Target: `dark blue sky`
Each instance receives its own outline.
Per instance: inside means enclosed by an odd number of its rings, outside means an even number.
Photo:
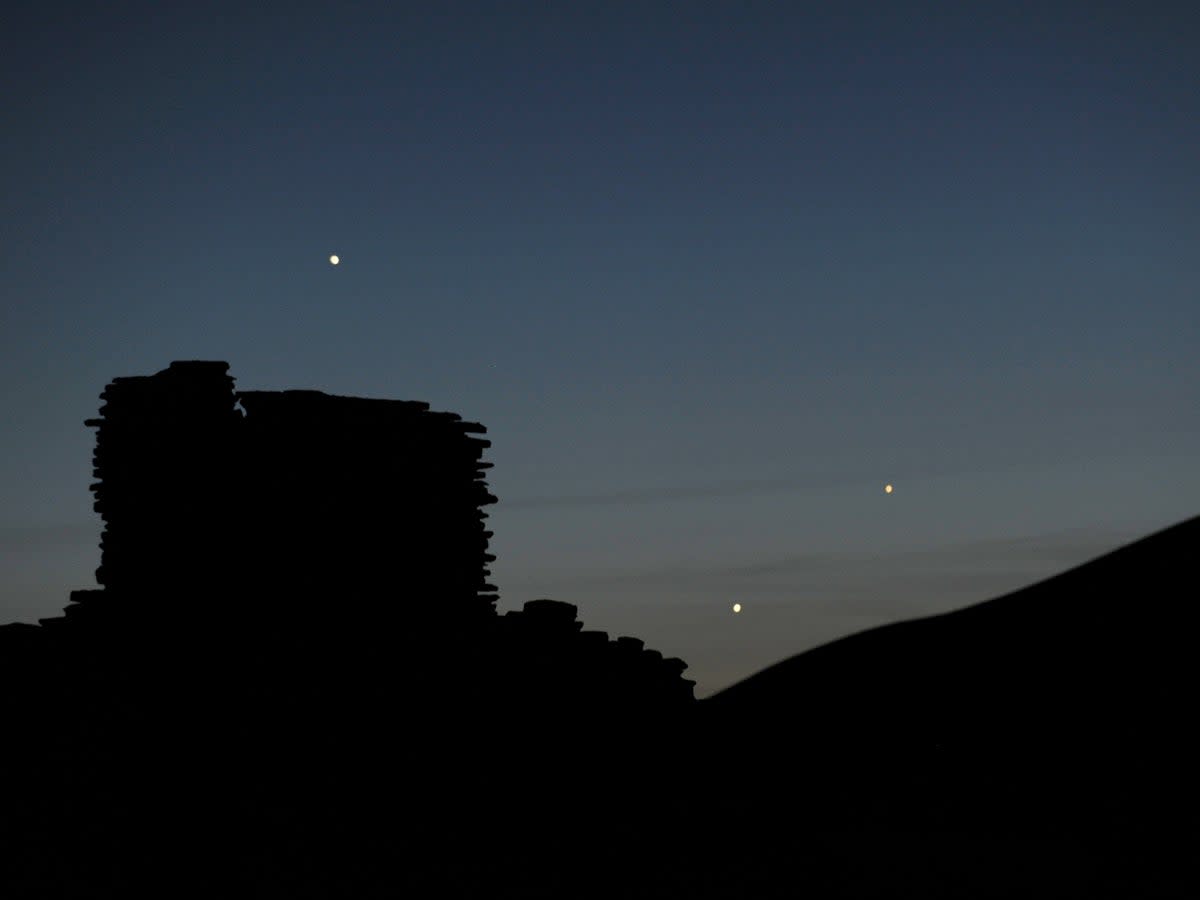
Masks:
[[[242,388],[312,387],[338,393],[420,399],[487,424],[491,439],[495,573],[505,609],[541,595],[577,603],[587,625],[635,635],[690,662],[702,695],[796,650],[869,625],[980,601],[1199,511],[1200,262],[1200,20],[1181,3],[836,4],[825,12],[785,3],[290,3],[265,12],[236,4],[24,4],[0,21],[6,128],[0,150],[3,306],[0,310],[0,619],[53,615],[72,588],[92,585],[100,523],[90,510],[90,417],[112,376],[154,372],[178,358],[227,359]]]

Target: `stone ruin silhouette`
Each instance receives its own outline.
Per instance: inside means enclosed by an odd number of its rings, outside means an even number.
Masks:
[[[598,701],[605,690],[624,699],[677,704],[692,700],[692,682],[682,678],[686,663],[645,648],[638,639],[582,630],[573,605],[545,599],[526,602],[522,611],[496,616],[497,588],[487,581],[491,561],[483,507],[497,502],[484,481],[485,427],[421,402],[334,396],[316,390],[236,391],[225,361],[176,361],[153,376],[118,377],[103,390],[100,416],[84,423],[96,429],[94,508],[104,521],[96,589],[74,591],[62,617],[41,620],[42,627],[151,632],[170,627],[182,639],[212,640],[233,632],[324,633],[362,627],[428,641],[440,632],[470,635],[510,646],[520,657],[549,652],[576,687]]]
[[[74,592],[65,619],[172,617],[236,588],[246,601],[222,613],[250,622],[279,621],[310,628],[318,618],[366,617],[376,626],[395,626],[414,617],[471,622],[494,612],[495,588],[486,583],[487,538],[481,506],[495,502],[480,474],[490,465],[479,459],[489,442],[471,436],[485,429],[454,414],[431,412],[425,403],[329,396],[317,391],[235,392],[225,362],[175,362],[157,375],[116,379],[104,390],[100,417],[85,423],[96,428],[94,507],[104,520],[101,566],[95,575],[103,590]],[[401,593],[438,598],[436,603],[404,603]]]
[[[4,894],[107,896],[150,887],[174,893],[182,873],[195,872],[213,885],[252,884],[265,894],[344,896],[399,884],[439,892],[449,870],[470,886],[513,884],[523,856],[515,819],[536,817],[547,870],[576,871],[565,820],[596,827],[668,765],[675,726],[697,706],[684,662],[645,648],[640,640],[584,630],[574,605],[541,598],[500,616],[490,575],[485,506],[497,502],[484,481],[485,427],[418,402],[334,396],[312,390],[237,391],[224,361],[177,361],[154,375],[114,379],[105,390],[96,428],[94,507],[104,521],[96,589],[74,591],[62,616],[0,627],[0,677],[9,688],[5,719],[13,735],[0,762],[22,776],[11,784],[0,839],[20,862],[0,879]],[[576,788],[581,770],[593,772],[586,803]]]

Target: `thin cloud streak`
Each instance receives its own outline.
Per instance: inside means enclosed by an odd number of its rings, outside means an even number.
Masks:
[[[1108,552],[1137,537],[1136,533],[1093,529],[1080,529],[1048,534],[984,539],[934,547],[876,552],[840,551],[803,552],[773,559],[718,565],[680,565],[621,572],[587,573],[557,577],[561,582],[582,585],[672,585],[680,587],[702,583],[709,586],[753,583],[757,579],[770,577],[778,590],[786,585],[773,579],[796,577],[796,590],[817,575],[877,579],[895,578],[923,574],[929,577],[969,577],[1009,569],[1016,572],[1056,565],[1071,566]]]
[[[505,510],[518,510],[630,505],[685,500],[722,498],[797,490],[812,484],[791,480],[773,480],[740,481],[708,486],[686,486],[619,490],[615,491],[550,497],[530,497],[507,500],[501,499],[497,507]]]
[[[801,491],[877,485],[881,492],[885,483],[893,483],[901,496],[907,485],[917,481],[968,476],[982,478],[1007,472],[1055,469],[1067,466],[1100,465],[1117,461],[1119,457],[1108,455],[1091,455],[1037,462],[1026,459],[1014,459],[1010,464],[994,465],[983,469],[967,466],[943,468],[899,466],[868,477],[863,471],[814,473],[805,477],[736,480],[713,484],[618,489],[609,491],[549,496],[531,496],[506,499],[501,496],[495,510],[510,511],[637,505],[708,499],[722,499],[755,495],[775,495]]]

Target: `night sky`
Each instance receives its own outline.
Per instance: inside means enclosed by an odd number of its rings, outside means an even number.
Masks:
[[[98,394],[113,376],[154,373],[176,359],[227,359],[242,389],[314,388],[334,393],[422,400],[488,426],[494,566],[503,611],[543,595],[577,604],[586,627],[633,635],[689,662],[701,697],[792,653],[869,626],[984,601],[1200,511],[1200,162],[1200,17],[1184,3],[919,4],[609,3],[366,3],[194,4],[22,4],[0,21],[4,99],[0,284],[0,622],[55,615],[72,589],[93,586],[101,524],[88,491]]]

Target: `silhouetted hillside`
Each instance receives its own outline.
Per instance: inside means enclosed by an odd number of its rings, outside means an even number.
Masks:
[[[745,796],[763,797],[833,831],[887,833],[902,846],[916,833],[961,849],[965,837],[975,870],[948,869],[978,897],[980,871],[989,871],[997,897],[1045,890],[1047,896],[1187,896],[1199,885],[1188,867],[1200,832],[1200,742],[1196,722],[1198,601],[1194,561],[1200,554],[1200,518],[1194,518],[1026,589],[955,612],[872,629],[785,660],[701,703],[706,736],[713,751],[730,760],[753,760],[716,800],[726,816],[753,822],[758,805],[744,803]],[[772,844],[774,828],[758,821],[754,829],[763,845]]]
[[[1080,727],[1120,716],[1165,730],[1190,730],[1190,718],[1168,715],[1195,687],[1195,643],[1200,616],[1195,590],[1194,561],[1200,551],[1200,516],[1170,528],[1033,586],[954,612],[880,627],[836,641],[775,665],[704,701],[710,715],[732,720],[750,718],[781,706],[799,706],[806,716],[841,718],[841,727],[857,733],[865,723],[892,728],[891,739],[909,741],[914,748],[951,745],[969,733],[1007,730],[1011,720],[1030,722],[1065,737],[1080,734]]]
[[[0,894],[6,897],[250,896],[259,897],[1195,897],[1194,859],[1200,829],[1195,718],[1197,601],[1193,570],[1200,520],[1193,519],[1038,585],[958,612],[875,629],[792,658],[700,704],[681,660],[664,658],[637,639],[584,630],[573,605],[540,598],[500,617],[489,582],[482,427],[418,403],[329,396],[315,391],[235,392],[225,363],[191,361],[109,385],[97,427],[95,504],[105,523],[98,590],[75,591],[63,617],[0,628],[3,730]]]

